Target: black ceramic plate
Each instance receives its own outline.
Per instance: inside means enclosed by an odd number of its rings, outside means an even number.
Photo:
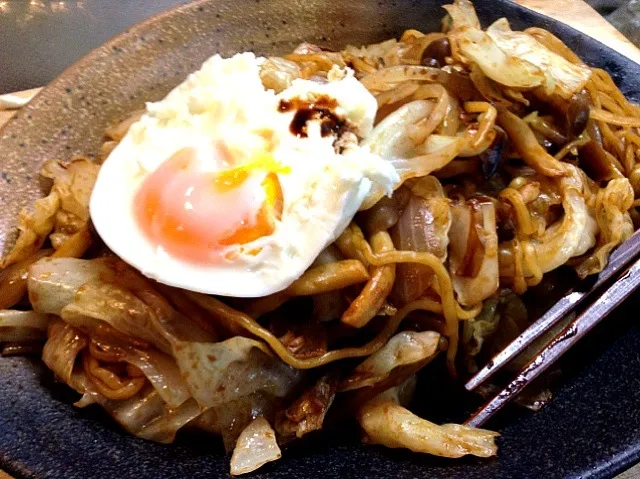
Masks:
[[[491,460],[445,460],[361,445],[353,434],[319,438],[312,443],[285,450],[283,459],[260,470],[251,477],[272,478],[377,478],[381,477],[522,478],[611,477],[640,459],[640,326],[634,324],[636,296],[588,337],[565,363],[565,377],[553,402],[538,414],[512,410],[492,424],[502,432],[499,457]],[[0,466],[18,477],[50,478],[145,478],[222,477],[228,475],[228,458],[222,454],[218,440],[185,438],[173,445],[160,445],[129,437],[98,411],[73,409],[69,390],[53,382],[51,375],[36,359],[4,358],[0,360]],[[439,1],[401,1],[353,0],[352,7],[361,14],[345,18],[341,25],[316,23],[323,18],[324,1],[309,0],[299,4],[292,2],[283,13],[281,31],[273,30],[274,18],[266,23],[258,50],[283,47],[293,39],[323,41],[317,32],[326,29],[329,44],[339,45],[343,37],[334,33],[349,30],[352,38],[368,36],[365,41],[378,40],[410,28],[437,30],[442,14]],[[476,4],[483,25],[505,15],[516,29],[539,25],[559,35],[588,63],[606,68],[630,98],[640,99],[640,67],[593,40],[565,26],[504,1],[492,0]],[[72,6],[83,3],[87,9],[73,13],[84,25],[76,31],[75,41],[82,45],[95,45],[95,35],[128,27],[133,16],[112,14],[106,27],[93,12],[114,9],[132,9],[133,0],[96,1],[66,2]],[[0,10],[0,91],[33,86],[6,72],[20,72],[26,63],[37,61],[33,52],[37,45],[26,51],[17,46],[8,47],[12,30],[19,36],[20,25],[7,25],[9,17]],[[464,420],[465,411],[432,384],[421,384],[415,410],[425,417]],[[255,20],[287,3],[274,0],[244,1],[228,21],[241,26],[245,14]],[[217,18],[216,6],[231,2],[201,2],[206,7],[202,17],[212,22],[210,35],[218,27],[224,44],[226,18]],[[56,42],[58,17],[42,17],[40,26],[26,25],[33,36],[46,31],[49,42]],[[51,72],[57,73],[70,59],[54,49],[38,80],[49,80]],[[29,124],[22,118],[1,132],[0,153],[12,139],[19,143],[21,128]],[[53,93],[38,100],[25,114],[37,120],[38,108],[50,112]],[[133,56],[135,50],[118,51],[114,44],[114,55]],[[215,53],[215,47],[194,56],[198,58]],[[147,2],[150,14],[159,3]],[[270,36],[288,41],[264,42]],[[329,7],[347,12],[352,6]],[[185,42],[187,52],[191,41],[197,45],[197,37]],[[179,58],[170,57],[180,71]],[[152,35],[156,24],[145,27]],[[190,14],[197,15],[196,6]]]

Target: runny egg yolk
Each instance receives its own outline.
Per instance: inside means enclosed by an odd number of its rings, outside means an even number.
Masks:
[[[143,181],[135,200],[135,215],[138,223],[146,236],[155,244],[162,247],[170,255],[193,262],[202,263],[214,262],[220,259],[220,249],[230,245],[242,245],[273,233],[277,221],[281,218],[283,203],[282,190],[276,173],[288,171],[278,166],[270,155],[264,154],[245,164],[219,172],[202,172],[197,168],[194,149],[186,148],[176,153]]]

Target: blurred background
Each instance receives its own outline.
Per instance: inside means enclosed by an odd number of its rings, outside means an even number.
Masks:
[[[640,0],[586,0],[593,7],[637,46],[640,46]]]
[[[89,51],[130,26],[160,11],[189,0],[0,0],[0,93],[26,89],[45,85],[64,69]],[[640,0],[586,0],[617,28],[636,44],[640,46]]]

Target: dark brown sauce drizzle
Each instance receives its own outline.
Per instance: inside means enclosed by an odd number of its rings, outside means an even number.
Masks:
[[[289,100],[281,100],[278,107],[279,112],[288,112],[296,109],[294,117],[290,124],[290,132],[299,137],[306,138],[308,135],[307,126],[307,122],[311,120],[319,120],[322,138],[333,134],[339,136],[347,130],[347,123],[345,119],[335,114],[333,111],[338,105],[336,100],[327,96],[321,96],[313,101],[303,100],[298,98],[294,98]]]

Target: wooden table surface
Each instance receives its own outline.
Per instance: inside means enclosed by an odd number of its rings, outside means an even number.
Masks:
[[[640,63],[640,50],[629,41],[592,8],[582,0],[514,0],[516,3],[561,21],[590,36],[639,63]],[[640,467],[637,467],[623,474],[625,479],[640,478]],[[0,111],[0,127],[15,113],[10,111]],[[37,89],[18,92],[17,95],[26,96],[32,96]],[[0,471],[0,479],[13,479],[7,473]]]

